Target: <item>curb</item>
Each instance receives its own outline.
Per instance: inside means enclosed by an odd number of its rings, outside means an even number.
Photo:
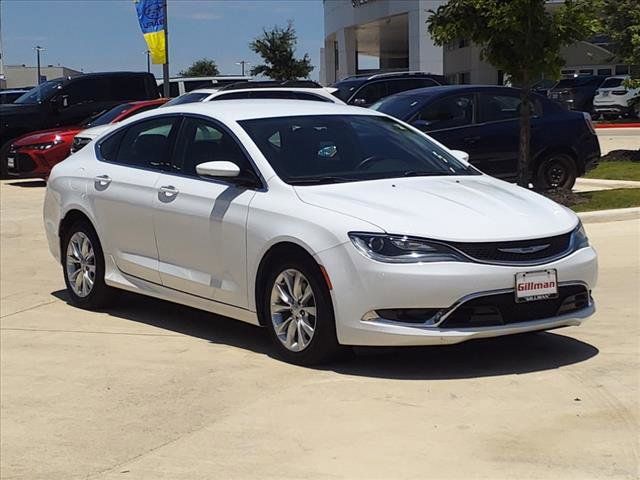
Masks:
[[[640,219],[640,207],[633,207],[631,208],[626,208],[605,210],[586,212],[581,212],[577,213],[583,223],[600,223],[620,221]]]
[[[597,129],[618,128],[640,128],[640,122],[637,122],[633,123],[629,123],[607,124],[601,124],[595,123],[594,126]]]

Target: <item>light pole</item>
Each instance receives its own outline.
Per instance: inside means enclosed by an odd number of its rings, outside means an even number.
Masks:
[[[38,45],[37,44],[34,48],[35,52],[36,50],[37,58],[37,84],[38,86],[41,82],[41,71],[40,56],[40,52],[46,49]]]
[[[241,72],[242,76],[245,76],[245,65],[250,65],[251,63],[247,61],[243,60],[236,62],[236,65],[240,65],[241,67]]]
[[[146,54],[147,68],[147,72],[150,73],[150,50],[147,49],[144,53]]]

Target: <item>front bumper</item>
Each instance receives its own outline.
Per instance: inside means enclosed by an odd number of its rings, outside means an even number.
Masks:
[[[68,145],[62,144],[55,146],[48,150],[38,150],[26,148],[12,147],[9,151],[7,157],[7,172],[11,177],[18,178],[48,178],[53,167],[67,157],[70,151]]]
[[[373,261],[360,254],[350,242],[316,254],[316,259],[326,269],[331,280],[338,341],[345,345],[395,346],[410,345],[436,345],[457,343],[476,338],[492,337],[580,324],[596,310],[592,299],[585,308],[566,314],[494,326],[455,327],[444,328],[437,323],[412,325],[371,317],[369,312],[390,309],[450,309],[465,298],[483,293],[513,291],[516,273],[544,269],[556,269],[559,285],[580,284],[589,292],[595,286],[597,275],[596,252],[590,247],[579,250],[566,257],[544,265],[534,266],[507,266],[465,262],[447,262],[416,264],[389,264]]]
[[[594,102],[594,110],[596,114],[608,113],[615,114],[625,114],[629,113],[631,109],[627,105],[613,104],[598,104]]]

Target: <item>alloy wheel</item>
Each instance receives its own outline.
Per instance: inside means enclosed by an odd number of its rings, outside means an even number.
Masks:
[[[87,297],[91,292],[95,283],[96,265],[95,252],[90,240],[85,233],[78,231],[73,234],[68,243],[66,255],[66,269],[69,283],[74,293],[79,297]]]
[[[295,352],[299,352],[307,348],[313,338],[316,326],[316,299],[310,283],[306,277],[299,271],[295,269],[286,269],[277,276],[272,289],[270,305],[271,320],[277,337],[288,350]]]

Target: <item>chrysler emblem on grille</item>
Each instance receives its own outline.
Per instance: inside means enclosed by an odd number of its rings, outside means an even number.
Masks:
[[[543,245],[539,245],[526,247],[510,248],[498,248],[499,251],[504,253],[525,254],[534,253],[539,252],[549,247],[551,244],[547,244]]]

